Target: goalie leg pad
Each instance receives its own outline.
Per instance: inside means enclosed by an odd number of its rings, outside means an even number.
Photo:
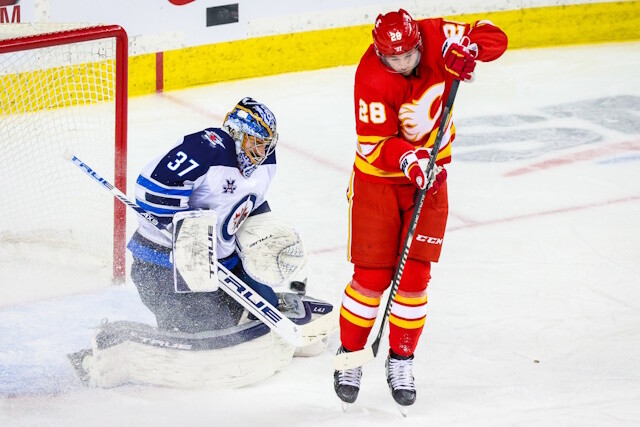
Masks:
[[[74,368],[83,382],[91,386],[109,388],[129,383],[184,388],[218,387],[233,388],[245,386],[269,377],[289,364],[293,356],[314,356],[320,354],[327,346],[327,339],[296,349],[281,338],[260,321],[254,320],[221,330],[195,333],[173,332],[134,322],[120,321],[102,324],[93,339],[91,349],[79,351],[68,356]],[[320,300],[291,293],[279,294],[280,306],[283,313],[297,324],[304,325],[332,311],[333,305]]]
[[[257,321],[250,322],[225,330],[192,334],[166,331],[138,323],[118,321],[102,325],[93,340],[90,354],[86,352],[80,364],[84,370],[89,385],[108,388],[129,383],[184,388],[219,387],[232,388],[245,386],[267,378],[288,364],[293,356],[293,347],[286,347],[274,342],[273,335],[265,324]]]

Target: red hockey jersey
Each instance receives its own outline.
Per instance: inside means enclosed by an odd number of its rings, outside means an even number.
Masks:
[[[478,46],[478,60],[487,62],[496,59],[507,49],[507,35],[489,21],[477,21],[473,25],[448,21],[441,18],[418,20],[423,47],[419,64],[409,77],[391,71],[378,57],[372,44],[361,59],[356,71],[354,93],[357,145],[354,169],[362,178],[370,181],[406,184],[407,180],[399,166],[399,159],[407,150],[427,148],[433,145],[439,125],[444,102],[449,93],[453,77],[445,68],[442,51],[442,46],[448,37],[461,38],[465,36]],[[446,128],[436,162],[441,165],[450,162],[451,144],[455,137],[455,128],[451,119]]]

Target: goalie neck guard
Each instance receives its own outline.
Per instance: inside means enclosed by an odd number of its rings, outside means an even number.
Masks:
[[[225,117],[223,128],[235,141],[238,165],[241,172],[246,179],[252,174],[256,167],[263,163],[275,150],[278,138],[276,122],[275,117],[269,108],[249,97],[244,97]]]

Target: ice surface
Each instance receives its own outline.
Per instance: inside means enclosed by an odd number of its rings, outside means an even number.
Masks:
[[[454,111],[458,134],[449,171],[450,215],[441,261],[433,267],[426,327],[416,353],[415,366],[418,400],[404,420],[392,400],[385,381],[383,356],[365,366],[359,400],[344,414],[332,388],[332,359],[339,340],[334,336],[327,351],[315,359],[295,359],[289,367],[264,382],[238,390],[185,390],[132,386],[105,390],[84,388],[75,377],[64,355],[88,346],[92,328],[103,318],[153,322],[153,317],[140,302],[132,284],[117,288],[101,286],[90,270],[51,269],[31,283],[14,283],[6,279],[11,268],[27,268],[19,258],[0,261],[0,425],[157,425],[378,426],[406,425],[425,426],[600,426],[640,424],[640,78],[640,43],[617,44],[507,52],[499,61],[478,66],[476,82],[461,85]],[[279,170],[268,197],[273,210],[298,227],[310,251],[308,294],[339,304],[352,267],[345,261],[347,224],[346,190],[354,154],[355,140],[352,93],[354,66],[205,86],[130,100],[129,118],[129,191],[141,167],[187,133],[220,124],[225,114],[242,96],[251,96],[269,105],[278,118],[281,139],[278,155]],[[129,235],[134,231],[134,217],[129,215]]]

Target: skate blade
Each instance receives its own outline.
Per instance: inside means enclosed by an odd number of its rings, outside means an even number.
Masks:
[[[402,415],[402,416],[406,418],[408,414],[409,410],[409,406],[407,406],[397,405],[399,410]]]
[[[342,410],[345,414],[347,412],[351,404],[343,401],[342,403],[341,401],[342,405]]]

